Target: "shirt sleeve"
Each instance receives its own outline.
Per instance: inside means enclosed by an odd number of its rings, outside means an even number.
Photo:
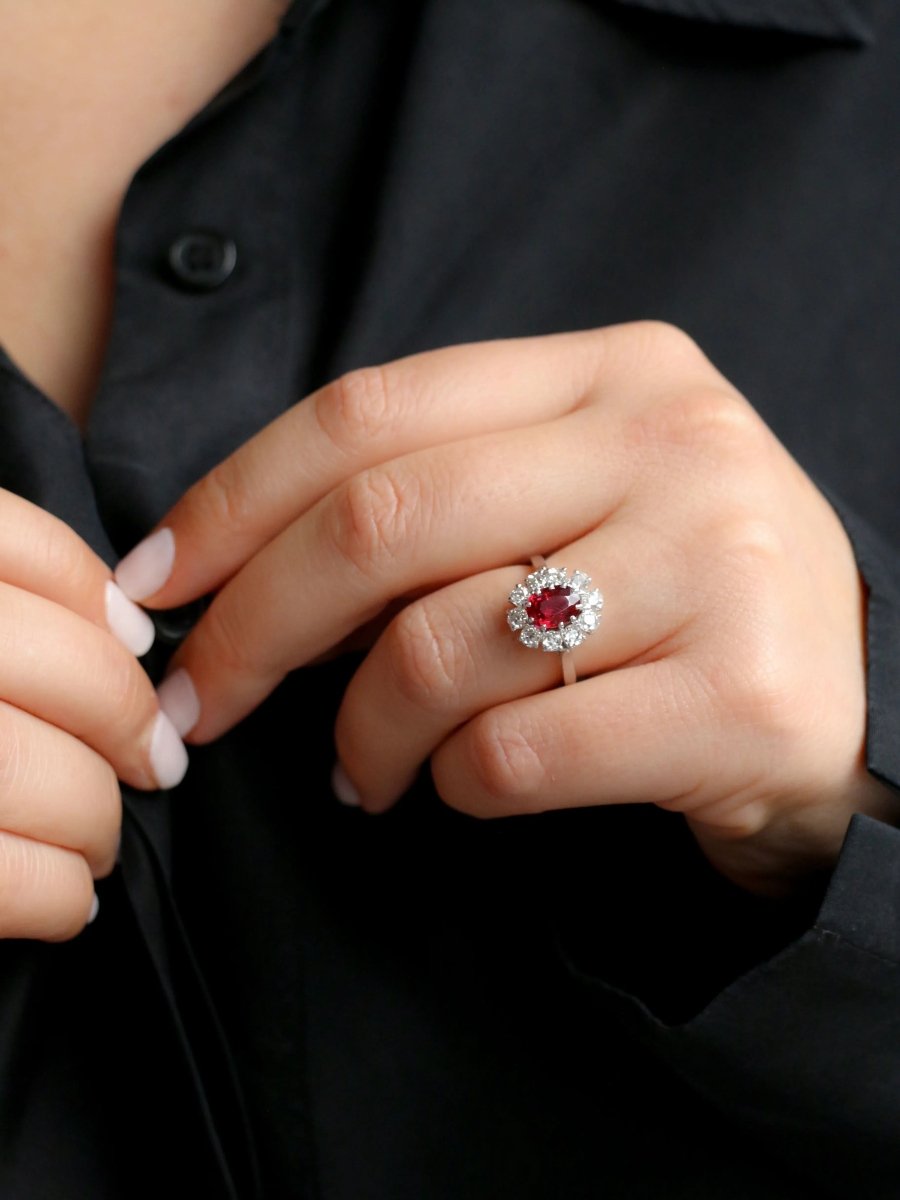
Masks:
[[[605,933],[589,937],[588,918],[552,921],[568,978],[592,1004],[617,1011],[633,1033],[693,1089],[738,1123],[751,1140],[825,1194],[885,1199],[900,1194],[900,829],[858,813],[852,817],[838,861],[829,875],[786,904],[743,894],[690,854],[686,839],[677,854],[657,858],[661,871],[675,858],[683,877],[700,880],[681,894],[672,875],[665,885],[670,904],[658,888],[640,910],[638,891],[624,898],[621,913],[639,912],[628,928],[630,958],[604,943]],[[817,482],[847,528],[867,590],[867,767],[874,776],[900,793],[900,551],[839,497]],[[580,903],[579,913],[591,913],[591,904]],[[650,831],[660,820],[644,818]]]

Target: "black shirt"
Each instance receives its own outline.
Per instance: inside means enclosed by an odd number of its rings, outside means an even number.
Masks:
[[[194,750],[186,782],[169,796],[127,793],[121,869],[101,886],[101,918],[71,945],[0,945],[0,1196],[14,1200],[159,1196],[172,1188],[205,1197],[418,1200],[883,1197],[900,1194],[900,830],[857,814],[832,877],[789,904],[755,899],[714,873],[677,817],[651,806],[588,809],[487,823],[459,816],[434,797],[427,775],[381,819],[338,806],[329,790],[334,713],[356,660],[296,671],[260,709],[218,743]],[[590,327],[652,316],[683,326],[752,403],[840,511],[869,587],[868,768],[900,789],[900,404],[898,158],[900,8],[890,0],[309,0],[293,5],[272,45],[138,172],[125,200],[118,236],[115,316],[105,370],[85,437],[4,358],[0,364],[0,482],[61,516],[113,564],[196,479],[289,405],[347,369],[450,343]],[[163,615],[147,668],[155,680],[199,609]]]

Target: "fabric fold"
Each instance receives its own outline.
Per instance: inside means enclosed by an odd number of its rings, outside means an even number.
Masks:
[[[873,41],[875,36],[872,24],[856,0],[613,0],[617,4],[710,23],[719,23],[854,43],[864,45]]]

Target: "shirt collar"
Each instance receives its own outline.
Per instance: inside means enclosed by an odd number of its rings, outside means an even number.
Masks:
[[[875,40],[869,11],[873,0],[612,0],[623,6],[693,19],[702,22],[801,35],[835,41],[866,45]],[[283,21],[287,28],[304,23],[333,0],[293,0]]]
[[[871,43],[875,38],[868,10],[872,0],[614,0],[618,4],[706,22],[801,35],[862,45]]]

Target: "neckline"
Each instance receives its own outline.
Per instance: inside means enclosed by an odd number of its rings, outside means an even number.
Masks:
[[[44,411],[51,410],[55,421],[68,431],[84,449],[91,439],[95,416],[105,392],[115,349],[119,307],[119,250],[123,219],[136,183],[155,161],[170,152],[171,148],[257,85],[284,56],[282,52],[292,35],[332,0],[290,0],[272,37],[199,109],[189,117],[137,167],[128,181],[116,219],[114,238],[115,256],[115,276],[109,325],[101,366],[84,429],[67,410],[53,400],[18,362],[0,339],[0,371],[21,388],[26,389]]]

